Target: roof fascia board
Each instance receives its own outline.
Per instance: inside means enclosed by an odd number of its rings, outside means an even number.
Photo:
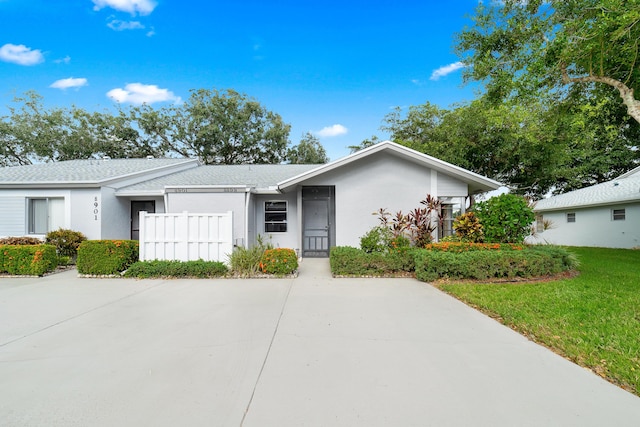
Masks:
[[[563,211],[575,209],[580,209],[596,207],[612,206],[631,202],[632,203],[640,203],[640,196],[634,196],[629,198],[595,203],[591,203],[571,205],[558,207],[538,209],[534,207],[534,212],[540,212]]]

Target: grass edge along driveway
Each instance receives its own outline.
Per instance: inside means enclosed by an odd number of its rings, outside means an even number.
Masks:
[[[440,289],[491,316],[534,341],[547,347],[559,354],[633,393],[640,396],[640,250],[573,247],[568,249],[578,256],[580,263],[578,276],[572,278],[545,282],[496,284],[484,283],[444,283],[436,284]]]

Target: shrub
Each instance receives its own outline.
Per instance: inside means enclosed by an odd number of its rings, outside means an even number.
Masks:
[[[268,249],[264,251],[259,264],[260,268],[263,273],[280,275],[291,274],[298,268],[298,262],[296,253],[293,249],[283,248],[277,248],[275,249]]]
[[[368,253],[360,249],[344,246],[346,247],[332,247],[330,254],[330,263],[332,273],[336,275],[359,276],[379,276],[390,275],[402,272],[411,272],[414,268],[413,254],[414,250],[405,248],[389,252],[374,252]]]
[[[423,281],[432,281],[440,278],[459,279],[474,279],[483,280],[501,278],[514,278],[518,277],[527,278],[538,277],[560,273],[575,268],[577,264],[575,257],[560,247],[549,247],[545,248],[533,246],[519,250],[477,250],[463,251],[423,250],[416,253],[415,264],[416,278]]]
[[[250,248],[238,247],[237,246],[229,257],[229,263],[233,272],[241,276],[250,276],[255,275],[261,272],[260,263],[264,252],[269,249],[273,249],[272,245],[268,243],[265,243],[261,236],[258,236],[256,245],[255,245]]]
[[[201,260],[193,261],[177,261],[156,260],[152,261],[140,261],[133,264],[128,268],[124,275],[126,277],[146,278],[155,277],[187,277],[206,278],[219,277],[225,275],[228,271],[227,266],[223,263],[215,261],[205,261]]]
[[[370,230],[363,236],[360,239],[360,248],[367,253],[382,252],[389,249],[391,242],[394,238],[391,229],[381,226],[376,226]]]
[[[138,241],[132,240],[86,240],[80,244],[78,250],[77,265],[78,272],[82,274],[101,275],[110,275],[117,274],[125,270],[138,260],[138,254],[139,248]]]
[[[529,234],[531,224],[535,219],[535,215],[528,202],[524,197],[512,194],[504,194],[489,199],[486,201],[477,203],[473,208],[483,227],[485,242],[514,243],[522,243]]]
[[[4,245],[0,246],[0,272],[15,275],[30,275],[41,276],[46,272],[54,270],[57,266],[57,261],[56,250],[54,246],[41,244],[39,245]]]
[[[461,241],[477,243],[482,242],[484,237],[483,227],[475,213],[471,211],[463,214],[456,218],[453,223],[453,228]]]
[[[0,245],[40,245],[44,243],[41,239],[34,237],[22,236],[20,237],[8,237],[0,239]]]
[[[56,247],[58,255],[69,257],[72,261],[77,257],[77,251],[80,244],[86,240],[86,236],[81,232],[60,228],[60,229],[47,233],[45,239],[46,243],[53,245]]]

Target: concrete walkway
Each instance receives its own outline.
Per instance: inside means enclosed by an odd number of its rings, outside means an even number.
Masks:
[[[78,279],[73,271],[35,279],[0,279],[0,425],[5,426],[537,426],[637,426],[640,422],[640,399],[539,346],[425,283],[409,279],[331,279],[326,260],[304,259],[298,279],[195,280]]]

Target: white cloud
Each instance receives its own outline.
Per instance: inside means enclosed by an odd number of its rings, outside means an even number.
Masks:
[[[40,50],[34,50],[23,45],[6,44],[0,48],[0,60],[15,63],[21,65],[29,66],[44,62],[44,56]]]
[[[157,102],[172,101],[179,103],[183,100],[167,89],[162,89],[155,85],[146,85],[139,83],[126,84],[125,88],[116,88],[107,92],[107,96],[120,103],[147,104],[151,104]]]
[[[88,82],[86,78],[68,78],[64,79],[57,80],[48,87],[60,89],[64,90],[70,88],[77,88],[88,85]]]
[[[465,63],[460,62],[457,62],[441,67],[433,71],[431,75],[430,80],[437,80],[441,77],[443,77],[458,70],[466,67]]]
[[[145,26],[138,21],[123,21],[114,19],[106,25],[116,31],[132,30],[145,29]]]
[[[334,124],[334,125],[326,127],[316,133],[318,136],[323,137],[333,137],[343,135],[347,133],[348,129],[344,126],[340,124]]]
[[[148,15],[154,10],[157,5],[156,1],[152,0],[92,0],[95,5],[93,10],[99,10],[105,7],[109,7],[119,11],[128,12],[135,16],[137,12],[141,15]]]
[[[63,58],[55,60],[53,61],[58,64],[62,63],[66,64],[70,63],[71,59],[68,55]]]

